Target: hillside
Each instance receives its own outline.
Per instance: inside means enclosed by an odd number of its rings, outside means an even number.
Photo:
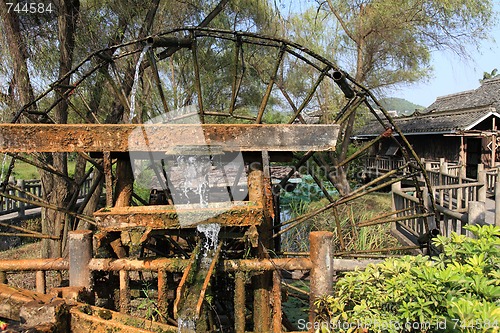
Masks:
[[[381,98],[380,103],[384,106],[386,110],[393,110],[398,112],[398,114],[407,113],[408,111],[412,112],[416,110],[417,109],[422,110],[420,109],[425,109],[425,107],[420,105],[415,104],[405,99],[389,97],[390,98]]]

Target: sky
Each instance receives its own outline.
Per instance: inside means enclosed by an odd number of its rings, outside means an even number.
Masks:
[[[500,18],[498,21],[491,34],[492,40],[488,40],[483,42],[478,50],[471,50],[472,60],[468,61],[459,58],[450,51],[434,52],[432,56],[432,65],[434,69],[433,76],[428,81],[403,87],[387,93],[387,97],[396,97],[406,99],[418,105],[426,107],[433,103],[437,97],[478,88],[484,72],[490,72],[496,68],[500,71]],[[315,0],[280,0],[281,11],[285,16],[289,13],[293,12],[297,13],[305,10],[311,6],[315,5]],[[496,13],[500,15],[500,0],[493,0]]]
[[[479,79],[482,79],[484,72],[490,72],[496,68],[500,71],[500,22],[495,28],[492,34],[492,38],[497,41],[484,41],[478,51],[472,53],[473,60],[467,62],[448,52],[434,52],[432,59],[432,63],[434,70],[434,77],[427,82],[413,85],[389,94],[390,96],[402,98],[406,99],[416,104],[427,107],[435,101],[437,97],[478,88],[480,86]],[[496,4],[497,10],[500,11],[500,4]]]

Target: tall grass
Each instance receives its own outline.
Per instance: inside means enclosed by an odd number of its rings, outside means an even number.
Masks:
[[[342,249],[337,228],[337,224],[334,210],[331,209],[318,215],[294,228],[285,234],[282,238],[282,250],[293,252],[307,252],[309,247],[308,240],[309,232],[319,230],[332,231],[334,235],[334,241],[335,251],[357,251],[395,247],[400,243],[390,234],[391,224],[384,224],[359,228],[356,225],[362,222],[391,211],[391,199],[389,194],[379,193],[372,193],[364,196],[344,205],[337,207],[337,217],[345,247]],[[290,206],[292,218],[325,206],[328,202],[325,198],[317,201],[309,203],[302,201]]]

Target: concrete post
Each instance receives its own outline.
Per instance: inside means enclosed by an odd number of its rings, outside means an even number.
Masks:
[[[482,225],[486,224],[485,217],[485,203],[480,201],[471,201],[470,203],[469,201],[468,216],[468,224],[471,225]],[[466,236],[471,237],[473,237],[473,235],[470,231],[466,231]]]
[[[69,232],[68,244],[69,252],[69,283],[71,287],[84,287],[90,291],[92,284],[91,271],[88,264],[92,258],[92,231],[88,230],[78,230]]]
[[[314,323],[315,319],[315,311],[314,302],[320,297],[326,295],[331,295],[333,292],[333,278],[334,274],[333,263],[333,233],[324,231],[316,231],[310,233],[310,257],[312,264],[312,268],[310,274],[310,309],[309,318],[311,323]]]
[[[486,201],[487,187],[488,187],[487,182],[487,175],[483,164],[479,164],[478,167],[478,174],[477,178],[479,183],[484,184],[478,190],[478,196],[477,200],[480,201],[484,202]]]
[[[401,189],[401,182],[396,182],[391,185],[392,209],[394,211],[398,210],[398,206],[396,200],[396,198],[394,194],[395,191],[400,191]]]

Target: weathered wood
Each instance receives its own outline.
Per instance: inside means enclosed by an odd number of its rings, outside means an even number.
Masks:
[[[197,146],[216,146],[226,151],[310,151],[334,150],[339,130],[339,125],[294,125],[278,124],[270,125],[248,124],[178,124],[174,125],[166,124],[149,124],[143,125],[123,124],[0,124],[0,152],[7,152],[11,153],[20,152],[86,152],[95,151],[99,152],[110,151],[114,152],[141,151],[162,151],[167,152],[176,147]]]
[[[74,307],[70,310],[71,318],[71,332],[76,333],[101,332],[141,333],[163,332],[168,333],[174,333],[178,332],[177,327],[172,326],[152,321],[146,319],[123,314],[105,309],[92,306],[84,305]]]
[[[17,288],[3,284],[0,284],[0,317],[18,321],[20,320],[20,311],[23,306],[33,301],[37,301],[40,304],[46,303],[50,301],[53,297],[49,295],[42,294],[27,290]]]
[[[310,304],[309,319],[312,324],[314,322],[316,314],[316,306],[314,305],[317,299],[322,296],[333,294],[333,277],[335,273],[333,267],[333,242],[332,242],[334,234],[332,232],[320,231],[310,232],[309,238],[310,242],[310,258],[312,265],[310,280],[311,280],[310,290]]]
[[[202,208],[198,205],[155,206],[140,206],[104,208],[94,213],[97,225],[101,229],[111,231],[127,230],[134,227],[148,227],[154,229],[177,228],[191,228],[202,223],[219,223],[224,226],[246,226],[257,225],[261,223],[263,217],[262,206],[251,202],[234,202],[233,204],[221,203],[211,203],[208,208]]]

